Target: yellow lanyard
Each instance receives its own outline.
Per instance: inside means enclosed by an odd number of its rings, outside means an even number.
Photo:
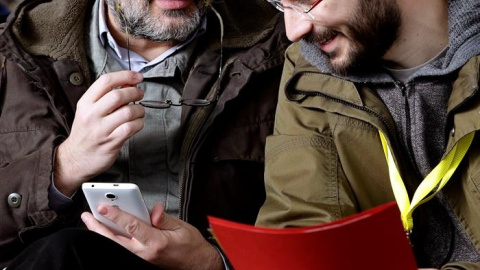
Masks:
[[[412,231],[413,223],[412,213],[418,206],[426,202],[435,196],[445,185],[453,174],[465,155],[473,140],[474,132],[468,134],[461,139],[446,156],[426,177],[419,185],[415,192],[411,204],[409,201],[409,197],[403,181],[394,161],[393,156],[388,145],[385,136],[380,130],[379,132],[388,166],[390,180],[395,198],[399,207],[404,228],[408,235]]]

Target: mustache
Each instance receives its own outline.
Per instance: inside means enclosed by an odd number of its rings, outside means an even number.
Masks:
[[[320,32],[313,32],[311,33],[303,39],[308,43],[315,44],[321,44],[326,42],[332,39],[338,35],[340,33],[330,28],[326,28],[326,29],[319,33]]]

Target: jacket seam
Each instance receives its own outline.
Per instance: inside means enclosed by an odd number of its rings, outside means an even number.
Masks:
[[[18,133],[26,133],[34,131],[51,130],[53,130],[53,128],[28,128],[24,130],[0,130],[0,134]]]
[[[305,137],[294,139],[282,144],[277,147],[266,153],[266,160],[264,161],[268,162],[272,159],[277,156],[281,153],[295,148],[317,147],[319,146],[326,149],[330,149],[331,148],[331,144],[327,142],[325,142],[325,140],[315,136],[310,136],[312,137]]]

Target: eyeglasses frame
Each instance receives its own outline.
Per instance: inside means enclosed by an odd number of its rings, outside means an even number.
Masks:
[[[297,4],[291,4],[285,5],[280,1],[282,0],[265,0],[271,4],[280,11],[283,12],[285,11],[285,8],[291,8],[296,11],[300,12],[301,14],[306,15],[312,19],[315,19],[313,15],[309,13],[314,8],[321,2],[324,0],[315,0],[311,5],[309,8],[305,8]]]

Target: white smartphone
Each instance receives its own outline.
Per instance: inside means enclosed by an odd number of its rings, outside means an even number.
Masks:
[[[123,228],[112,222],[101,215],[97,211],[98,206],[104,204],[116,207],[138,218],[149,225],[151,225],[149,212],[142,197],[140,190],[136,184],[130,183],[103,183],[89,182],[82,184],[82,189],[94,217],[99,221],[117,233],[127,237],[130,237]]]

